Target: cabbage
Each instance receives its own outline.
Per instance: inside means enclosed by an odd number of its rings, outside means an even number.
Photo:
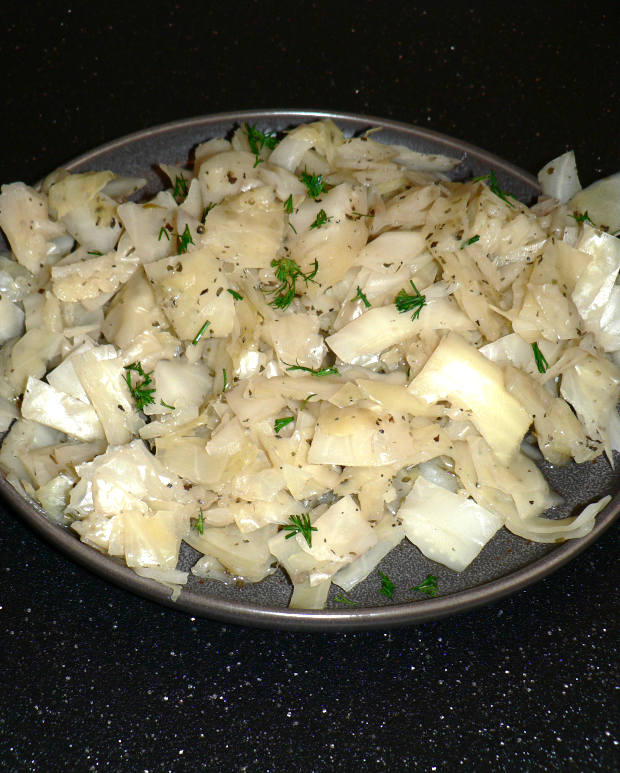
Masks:
[[[53,240],[65,234],[65,228],[59,223],[49,220],[47,198],[22,182],[2,186],[0,194],[0,227],[6,235],[16,260],[33,274],[37,273],[46,265],[48,253],[53,249]]]
[[[612,233],[620,232],[620,172],[597,181],[586,188],[575,193],[566,205],[571,211],[583,214],[587,213],[590,219],[596,223],[599,227]]]
[[[574,151],[569,151],[549,162],[538,172],[538,179],[543,193],[556,199],[561,203],[565,203],[581,190],[581,185],[579,181]]]
[[[518,450],[522,440],[533,418],[505,389],[501,370],[455,333],[449,333],[437,348],[422,370],[411,382],[409,390],[413,395],[429,403],[448,399],[453,406],[465,412],[502,463],[508,463]]]
[[[463,571],[478,555],[482,549],[503,525],[502,519],[469,499],[449,491],[420,476],[398,511],[398,516],[402,520],[406,537],[428,558],[459,572]]]

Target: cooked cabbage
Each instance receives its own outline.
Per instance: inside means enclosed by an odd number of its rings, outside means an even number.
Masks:
[[[295,127],[279,139],[260,127],[239,126],[229,139],[213,138],[197,146],[192,167],[159,164],[170,185],[150,199],[126,201],[145,181],[104,172],[52,173],[37,191],[21,183],[2,186],[0,220],[12,252],[0,258],[0,431],[7,432],[0,450],[0,467],[14,487],[40,503],[54,523],[70,526],[86,544],[125,561],[137,574],[168,586],[174,600],[191,577],[234,585],[260,581],[282,567],[292,583],[291,608],[323,609],[334,584],[347,593],[378,571],[384,558],[405,539],[430,561],[464,572],[503,526],[525,539],[552,543],[587,535],[609,498],[587,503],[582,512],[557,520],[546,512],[560,501],[533,460],[544,458],[553,465],[587,461],[620,450],[620,241],[611,233],[619,228],[620,190],[616,175],[581,192],[573,152],[555,159],[539,172],[544,197],[531,209],[498,191],[496,180],[452,183],[446,176],[460,161],[379,142],[370,134],[349,138],[329,119]],[[178,566],[182,541],[200,555],[189,573]]]

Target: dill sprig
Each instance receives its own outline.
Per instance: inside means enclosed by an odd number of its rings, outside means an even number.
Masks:
[[[292,194],[290,194],[284,204],[284,209],[287,214],[292,214],[293,210],[293,203]]]
[[[227,292],[236,300],[243,300],[243,296],[236,291],[232,289],[228,289]]]
[[[332,217],[327,215],[324,209],[320,209],[314,221],[309,227],[311,229],[315,229],[319,228],[332,220]]]
[[[301,404],[300,409],[300,411],[303,411],[306,407],[306,406],[312,397],[316,396],[316,393],[311,393],[305,398]]]
[[[353,605],[357,605],[358,602],[350,599],[342,593],[338,593],[333,597],[333,601],[338,603],[342,603],[353,606]]]
[[[539,348],[538,344],[535,342],[531,344],[534,356],[535,361],[537,368],[540,373],[545,373],[549,367],[549,365],[545,357]]]
[[[179,197],[183,196],[187,196],[188,192],[188,184],[186,178],[182,175],[177,175],[174,182],[173,197],[178,201]]]
[[[420,592],[425,594],[430,597],[433,597],[438,595],[437,577],[433,575],[429,574],[421,583],[411,588],[410,591]]]
[[[497,177],[492,169],[489,174],[473,178],[471,182],[484,181],[488,181],[488,186],[492,193],[493,193],[501,199],[511,207],[514,208],[514,204],[508,200],[508,196],[516,200],[516,197],[509,193],[500,189]]]
[[[295,371],[297,370],[307,372],[314,376],[318,377],[322,377],[328,375],[340,375],[339,371],[335,367],[331,367],[319,369],[315,369],[297,364],[295,365],[291,365],[283,361],[283,364],[288,366],[286,371]]]
[[[296,282],[298,278],[303,279],[306,285],[310,282],[317,283],[314,279],[318,271],[319,266],[317,260],[314,261],[314,268],[311,272],[303,273],[299,265],[294,260],[287,258],[272,259],[271,266],[275,269],[274,273],[281,285],[269,292],[277,296],[269,303],[276,308],[284,309],[289,306],[296,294]]]
[[[274,423],[274,430],[277,435],[280,431],[282,429],[289,424],[294,421],[294,416],[290,416],[276,419]]]
[[[421,310],[426,303],[426,297],[419,292],[412,280],[409,281],[413,289],[413,294],[409,294],[405,289],[401,290],[395,298],[394,302],[399,312],[404,313],[414,310],[411,319],[416,320],[419,316]]]
[[[321,194],[326,191],[326,184],[322,175],[311,175],[304,171],[300,177],[301,182],[304,184],[310,197],[316,200]]]
[[[469,246],[479,241],[480,237],[477,233],[469,239],[462,243],[460,247],[461,250],[468,246]]]
[[[162,399],[160,399],[160,403],[162,406],[167,408],[171,410],[175,410],[175,406],[168,404]]]
[[[165,236],[168,241],[170,241],[170,236],[167,227],[164,225],[162,225],[161,229],[160,229],[158,237],[158,241],[161,241],[162,236]]]
[[[177,244],[177,250],[178,254],[182,254],[186,253],[188,248],[189,244],[194,244],[192,236],[187,223],[182,234],[178,237]]]
[[[289,516],[292,523],[284,526],[283,529],[290,532],[284,539],[288,539],[298,534],[302,534],[309,547],[312,547],[312,531],[317,531],[317,528],[312,525],[308,514],[293,514]]]
[[[381,586],[379,592],[380,594],[385,596],[390,599],[393,599],[394,589],[395,591],[395,585],[387,575],[380,571],[378,573],[380,577],[381,581]]]
[[[576,211],[570,216],[575,219],[576,223],[580,224],[587,223],[594,226],[595,225],[589,216],[588,212],[580,213]]]
[[[200,220],[202,224],[204,224],[206,220],[206,218],[210,211],[218,204],[214,202],[210,202],[207,206],[203,208]]]
[[[200,514],[195,524],[194,522],[193,527],[199,534],[204,535],[204,518],[202,508],[200,508]]]
[[[255,124],[251,125],[245,123],[245,131],[248,139],[248,143],[251,151],[255,156],[254,168],[264,161],[260,158],[260,154],[264,146],[270,149],[274,149],[278,142],[276,134],[272,132],[263,132],[258,129]]]
[[[153,393],[156,391],[154,387],[149,387],[152,382],[151,376],[152,371],[145,373],[139,361],[123,367],[127,372],[124,377],[131,394],[135,401],[137,410],[142,411],[146,405],[154,403]],[[131,376],[132,371],[136,372],[142,380],[132,383]]]
[[[371,304],[368,300],[367,296],[364,293],[358,285],[356,295],[352,301],[361,300],[366,308],[370,308]]]
[[[192,341],[192,345],[197,345],[200,340],[211,323],[208,319],[202,326]]]

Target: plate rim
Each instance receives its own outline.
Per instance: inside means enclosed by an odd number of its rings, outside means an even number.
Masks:
[[[511,595],[556,571],[598,539],[620,515],[620,491],[616,492],[606,507],[597,517],[593,530],[584,537],[563,543],[517,570],[467,589],[436,598],[391,605],[353,609],[302,610],[258,605],[198,594],[184,589],[174,602],[170,596],[170,589],[152,580],[141,577],[123,563],[83,542],[69,529],[50,521],[37,505],[26,499],[0,474],[0,495],[8,510],[15,510],[40,537],[84,568],[134,594],[173,609],[227,623],[254,627],[300,631],[337,631],[388,628],[421,623],[472,610]],[[102,144],[68,161],[63,167],[71,170],[109,152],[154,136],[196,127],[225,122],[233,124],[246,120],[288,119],[291,123],[329,118],[337,122],[362,123],[416,136],[455,150],[464,158],[472,155],[520,180],[529,187],[539,189],[537,179],[528,172],[484,149],[428,128],[371,115],[310,109],[270,108],[215,113],[176,120],[133,132]]]

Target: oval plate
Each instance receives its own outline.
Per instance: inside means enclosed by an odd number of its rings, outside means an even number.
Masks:
[[[171,601],[169,589],[155,582],[140,577],[118,560],[102,554],[80,541],[71,530],[51,523],[36,506],[24,499],[0,475],[0,491],[7,506],[17,512],[39,533],[75,561],[128,590],[167,606],[227,622],[255,626],[304,630],[333,630],[378,628],[421,622],[472,609],[513,593],[556,570],[596,540],[620,513],[619,476],[602,456],[593,464],[555,468],[543,464],[543,470],[554,489],[564,496],[565,502],[553,515],[562,516],[609,492],[616,496],[597,518],[594,530],[586,537],[559,546],[530,543],[502,529],[467,570],[458,574],[423,557],[412,545],[404,541],[383,560],[381,568],[397,586],[393,601],[380,595],[378,575],[374,573],[347,595],[356,601],[354,607],[333,601],[337,589],[331,588],[327,609],[320,611],[287,609],[292,586],[281,570],[262,582],[238,588],[213,581],[201,581],[192,575],[176,601]],[[187,119],[138,132],[104,145],[69,162],[65,168],[75,171],[110,169],[123,174],[145,176],[148,180],[146,194],[152,195],[163,186],[153,165],[160,162],[185,165],[193,147],[207,139],[228,134],[245,121],[264,130],[281,131],[303,122],[327,118],[334,120],[348,136],[380,127],[374,137],[381,141],[403,144],[419,152],[446,154],[463,160],[452,176],[456,179],[465,179],[494,170],[502,187],[528,204],[539,193],[536,178],[493,155],[463,142],[426,129],[368,116],[309,111],[270,110],[236,112]],[[430,572],[438,577],[440,596],[431,599],[405,590],[421,582]],[[183,542],[178,568],[188,570],[199,555]]]

